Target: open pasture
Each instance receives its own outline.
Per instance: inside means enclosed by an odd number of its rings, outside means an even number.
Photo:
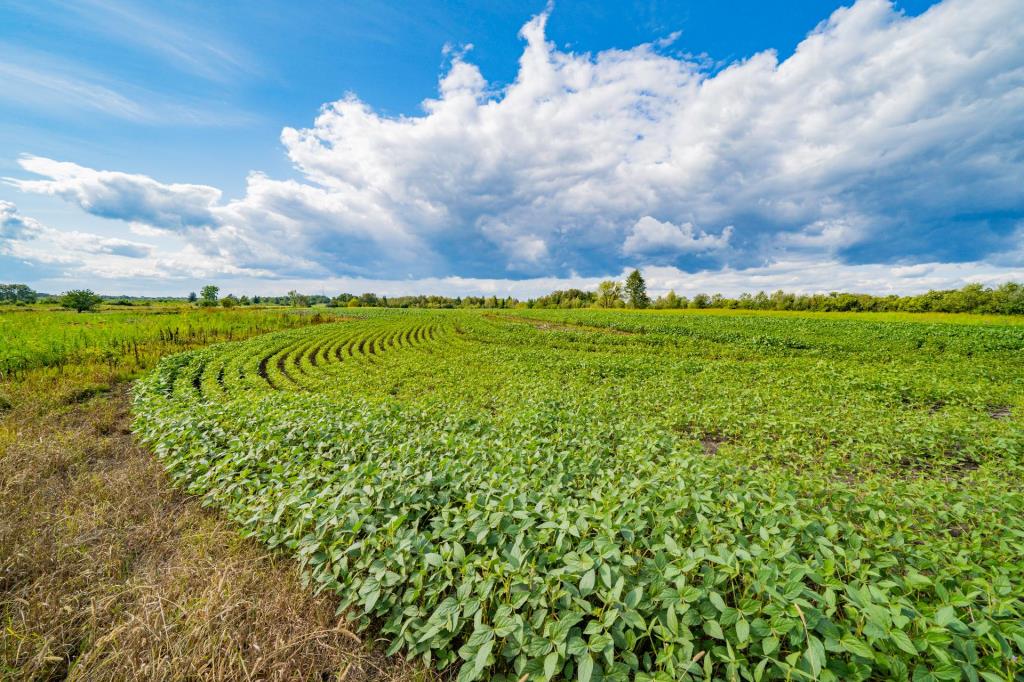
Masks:
[[[299,558],[316,588],[336,593],[359,626],[378,630],[398,651],[459,672],[458,679],[822,679],[1007,680],[1019,675],[1024,646],[1024,465],[1024,327],[995,323],[943,324],[827,317],[599,311],[523,311],[496,313],[353,310],[351,319],[222,344],[165,358],[135,389],[135,427],[179,485],[235,520],[248,534]]]

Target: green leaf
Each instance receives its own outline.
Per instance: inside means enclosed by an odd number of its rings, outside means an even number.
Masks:
[[[369,593],[364,603],[364,609],[368,612],[372,611],[375,605],[379,599],[381,595],[381,590],[378,588]]]
[[[439,567],[443,565],[443,559],[441,555],[437,553],[428,553],[423,556],[426,562],[429,566]]]
[[[479,678],[482,672],[468,662],[466,662],[461,667],[457,678],[457,682],[473,682]]]
[[[573,635],[568,639],[566,651],[568,656],[572,656],[579,657],[586,653],[588,650],[587,646],[583,639],[577,635]]]
[[[845,635],[840,641],[841,646],[848,652],[857,656],[873,660],[874,656],[873,649],[865,642],[851,635]]]
[[[579,587],[580,593],[585,596],[591,593],[595,585],[596,579],[596,573],[594,569],[590,569],[580,578]]]
[[[916,665],[912,677],[913,682],[935,682],[935,678],[931,674],[929,670],[924,665]]]
[[[589,636],[588,646],[593,653],[601,653],[614,643],[613,639],[610,635],[602,633]]]
[[[938,609],[935,615],[935,621],[941,626],[945,627],[958,620],[957,619],[955,608],[948,605]]]
[[[545,680],[549,680],[552,679],[557,671],[560,657],[558,653],[553,651],[547,655],[544,660],[544,672]]]
[[[1012,591],[1012,585],[1008,577],[1004,574],[999,574],[993,581],[993,588],[998,596],[1008,596]]]
[[[779,639],[775,636],[768,636],[762,640],[762,648],[764,655],[769,656],[778,649],[779,643]]]
[[[736,623],[735,627],[737,636],[737,641],[742,644],[748,641],[750,629],[748,622],[741,617]]]
[[[808,662],[812,670],[814,677],[818,677],[825,664],[826,656],[824,647],[821,641],[813,635],[808,635],[808,647],[805,651],[804,656]]]
[[[891,640],[902,650],[912,655],[916,656],[918,652],[908,635],[903,630],[893,629],[889,634]]]
[[[493,646],[493,640],[488,640],[481,645],[474,658],[474,667],[478,670],[482,671],[486,667],[487,661]]]
[[[664,543],[667,550],[673,555],[677,556],[681,554],[679,546],[671,536],[666,534],[664,537]]]
[[[717,621],[711,620],[706,620],[703,624],[703,629],[706,634],[717,639],[725,639],[721,626]]]
[[[666,613],[666,624],[670,632],[674,635],[679,635],[679,624],[674,605],[670,603]]]
[[[494,618],[493,627],[494,634],[499,637],[506,637],[514,632],[516,628],[516,621],[511,606],[503,605],[497,611]]]
[[[933,582],[927,577],[914,571],[910,571],[905,577],[906,582],[914,589],[919,589],[930,586]]]
[[[589,682],[593,673],[594,665],[594,659],[588,654],[580,656],[577,660],[577,678],[578,682]]]
[[[762,679],[766,668],[770,661],[771,660],[767,658],[763,658],[756,667],[754,671],[754,678],[755,682],[760,682]]]
[[[992,672],[986,671],[979,671],[978,674],[988,682],[1007,682],[1007,678],[1001,675]]]
[[[578,613],[572,612],[561,613],[561,619],[551,625],[550,632],[550,640],[555,644],[560,644],[565,641],[571,628],[583,619]]]

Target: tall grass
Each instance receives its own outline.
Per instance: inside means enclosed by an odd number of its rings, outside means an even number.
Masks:
[[[54,368],[58,371],[98,364],[130,371],[144,369],[167,353],[299,326],[323,319],[325,314],[304,309],[271,308],[267,309],[204,309],[172,304],[130,310],[116,309],[82,314],[60,310],[5,307],[0,309],[0,381],[12,379],[29,370],[39,368]]]

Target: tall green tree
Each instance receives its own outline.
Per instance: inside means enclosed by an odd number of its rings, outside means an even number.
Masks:
[[[596,303],[599,307],[608,308],[618,307],[622,305],[623,294],[622,283],[612,280],[601,281],[598,287]]]
[[[212,285],[206,285],[201,290],[201,301],[200,305],[205,306],[216,306],[218,303],[219,287]]]
[[[35,303],[38,297],[37,293],[25,284],[0,284],[0,302],[23,303]]]
[[[626,293],[630,306],[637,309],[646,308],[650,305],[650,299],[647,293],[645,280],[638,269],[634,269],[628,276],[626,280],[625,287]]]
[[[61,298],[61,305],[66,308],[75,310],[80,313],[86,311],[93,310],[102,300],[102,298],[89,289],[82,289],[80,290],[72,290],[65,292]]]

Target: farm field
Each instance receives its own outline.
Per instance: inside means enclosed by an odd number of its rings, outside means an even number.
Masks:
[[[168,356],[134,389],[135,430],[181,488],[231,519],[248,536],[299,560],[315,590],[335,596],[357,631],[380,634],[390,648],[464,680],[822,679],[1019,680],[1024,652],[1024,327],[995,317],[727,314],[584,310],[440,311],[353,309],[341,321],[297,328]]]

